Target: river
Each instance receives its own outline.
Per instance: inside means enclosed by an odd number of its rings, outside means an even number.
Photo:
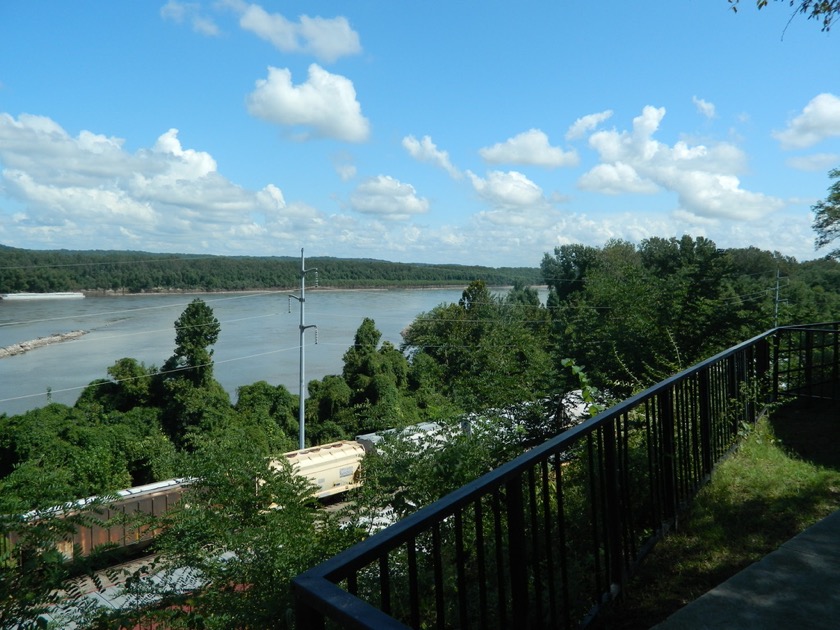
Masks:
[[[150,295],[91,297],[79,300],[33,301],[0,301],[0,348],[50,335],[82,330],[87,333],[76,339],[37,348],[26,353],[0,359],[0,413],[18,414],[52,401],[72,405],[86,385],[96,379],[108,377],[106,369],[120,358],[131,357],[148,365],[161,366],[174,350],[174,323],[192,299],[200,296],[212,309],[222,328],[214,347],[215,376],[236,401],[236,388],[261,380],[286,386],[295,396],[299,393],[300,306],[297,300],[289,300],[289,292],[261,293]],[[384,340],[400,346],[402,330],[420,314],[442,303],[457,302],[464,288],[333,291],[321,289],[306,289],[305,324],[317,326],[317,342],[314,328],[305,332],[305,382],[341,372],[343,355],[352,344],[355,333],[365,316],[373,318]]]

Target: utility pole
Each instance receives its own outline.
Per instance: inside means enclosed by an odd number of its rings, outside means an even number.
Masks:
[[[781,270],[777,266],[776,271],[776,297],[773,312],[773,328],[779,328],[779,305],[783,302],[787,302],[787,300],[782,300],[779,295],[779,292],[781,288],[782,278],[782,274]]]
[[[300,304],[300,317],[299,332],[300,338],[299,355],[299,449],[305,449],[305,394],[304,390],[305,384],[305,347],[304,343],[305,339],[305,330],[313,327],[316,331],[316,345],[317,343],[317,326],[313,325],[305,325],[305,283],[306,273],[310,271],[314,271],[316,275],[316,281],[315,286],[317,286],[317,268],[306,270],[304,262],[304,250],[302,247],[301,254],[300,296],[289,294],[289,312],[291,312],[291,299],[296,299]]]

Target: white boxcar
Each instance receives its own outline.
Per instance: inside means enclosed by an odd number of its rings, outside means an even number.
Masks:
[[[366,450],[359,444],[352,441],[341,441],[291,452],[284,454],[296,473],[307,478],[319,488],[314,493],[317,498],[324,498],[353,489],[360,485],[359,469]]]

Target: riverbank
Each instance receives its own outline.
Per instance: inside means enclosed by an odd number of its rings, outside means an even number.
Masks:
[[[17,343],[0,349],[0,358],[3,358],[22,354],[32,350],[52,344],[71,340],[79,338],[86,334],[89,331],[79,330],[66,333],[54,334],[28,341]]]

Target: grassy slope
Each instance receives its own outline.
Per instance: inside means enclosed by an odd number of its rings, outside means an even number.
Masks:
[[[688,518],[677,531],[659,543],[627,590],[625,597],[596,625],[607,630],[626,630],[650,627],[775,549],[792,537],[840,507],[840,402],[825,404],[800,401],[778,409],[769,420],[761,420],[750,433],[737,453],[717,469],[710,484],[699,495]]]

